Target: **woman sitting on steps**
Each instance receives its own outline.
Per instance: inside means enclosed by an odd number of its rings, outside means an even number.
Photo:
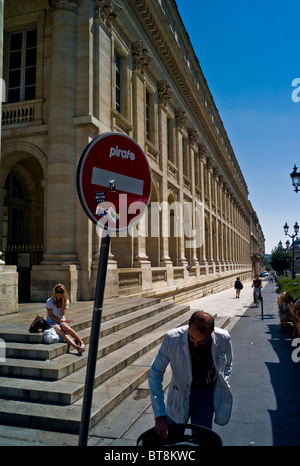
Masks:
[[[67,292],[65,287],[61,284],[57,284],[53,289],[52,297],[47,300],[46,304],[47,316],[46,320],[49,326],[54,328],[57,334],[61,336],[63,340],[76,349],[80,355],[85,351],[85,346],[83,342],[78,335],[68,324],[74,321],[71,319],[66,319],[65,315],[69,305],[69,301]]]

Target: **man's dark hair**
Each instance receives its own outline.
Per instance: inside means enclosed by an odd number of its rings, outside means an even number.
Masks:
[[[198,331],[202,333],[206,333],[209,329],[211,333],[214,329],[214,318],[209,314],[203,311],[195,311],[190,318],[189,323],[190,327],[193,323],[196,327]]]

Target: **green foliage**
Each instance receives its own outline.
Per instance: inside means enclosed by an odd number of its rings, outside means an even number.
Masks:
[[[297,278],[293,279],[290,277],[285,276],[281,276],[280,278],[279,276],[277,283],[278,287],[278,291],[281,293],[284,292],[288,292],[291,296],[294,302],[298,299],[300,298],[300,277],[295,277]]]
[[[282,245],[278,245],[273,251],[272,249],[270,260],[269,258],[269,263],[273,270],[275,270],[279,275],[283,275],[287,269],[289,269],[292,265],[292,254],[288,251],[283,248]]]

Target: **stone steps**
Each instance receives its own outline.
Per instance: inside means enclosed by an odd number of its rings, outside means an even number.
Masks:
[[[66,352],[66,344],[45,345],[41,343],[42,336],[38,334],[27,334],[23,331],[16,335],[13,342],[13,332],[8,329],[1,331],[0,337],[8,336],[6,362],[0,363],[0,415],[2,424],[31,427],[62,432],[78,433],[80,422],[89,345],[90,331],[83,319],[81,323],[76,318],[76,324],[82,329],[77,331],[87,344],[87,350],[81,357],[74,351]],[[151,350],[160,344],[165,334],[169,329],[187,322],[190,316],[189,306],[165,302],[161,303],[149,299],[137,308],[132,299],[125,309],[107,310],[101,325],[101,334],[98,350],[98,359],[95,377],[91,425],[94,425],[114,408],[133,391],[146,380],[153,357]],[[91,321],[88,315],[87,321]]]
[[[136,432],[136,438],[142,432],[150,428],[154,427],[154,419],[151,404],[148,382],[147,378],[140,385],[105,416],[95,426],[91,428],[89,433],[91,437],[89,441],[89,445],[105,446],[110,445],[113,440],[125,437],[127,432],[135,425],[135,430],[139,424],[139,418],[146,412],[150,414],[146,417],[149,421],[149,426],[141,425],[142,431]],[[150,366],[160,347],[160,343],[138,360],[140,363],[144,364],[150,368]],[[171,369],[168,365],[163,380],[163,388],[166,392],[171,380]],[[219,318],[215,315],[215,325],[220,328],[226,328],[230,321],[230,318]],[[191,313],[189,311],[186,316],[189,318]]]
[[[42,344],[42,334],[30,334],[21,327],[18,330],[1,325],[0,337],[6,341],[6,362],[0,362],[0,424],[36,428],[45,430],[78,434],[80,425],[92,318],[92,310],[82,313],[82,306],[72,306],[74,322],[73,326],[87,345],[87,351],[80,357],[75,350],[67,352],[68,345],[60,343],[49,345]],[[147,377],[152,362],[167,331],[188,322],[191,312],[188,305],[142,298],[126,300],[122,298],[109,303],[103,310],[95,376],[90,425],[91,430],[110,425],[110,429],[121,428],[117,424],[112,426],[116,419],[122,420],[116,414],[124,411],[123,428],[126,429],[132,420],[151,404],[147,384]],[[165,389],[170,382],[170,369],[168,369],[164,382]],[[216,320],[216,326],[222,324]]]
[[[32,378],[47,380],[59,380],[84,366],[87,362],[88,352],[87,350],[81,357],[76,350],[72,351],[45,361],[24,359],[7,358],[6,362],[0,364],[0,375],[13,377]],[[118,322],[114,326],[114,320],[110,321],[110,332],[107,328],[102,331],[106,336],[101,336],[98,350],[98,359],[119,349],[131,341],[150,332],[157,327],[177,316],[185,306],[183,305],[170,307],[170,303],[163,303],[159,305],[154,305],[157,309],[157,313],[145,319],[140,320],[132,325],[125,327],[125,323],[120,324],[122,328],[118,330]],[[68,345],[56,343],[52,345],[40,345],[48,348],[55,347],[64,346],[66,349]],[[84,339],[83,332],[89,332],[89,329],[78,333],[86,343],[89,338],[89,333]],[[140,313],[147,313],[143,308]]]
[[[29,340],[20,341],[11,341],[12,337],[12,333],[4,332],[0,332],[0,338],[3,338],[6,342],[6,356],[10,358],[48,360],[63,354],[67,352],[70,348],[64,344],[52,344],[48,346],[42,342],[42,334],[28,334]],[[106,336],[131,325],[139,321],[141,321],[153,316],[156,313],[171,308],[174,304],[164,302],[166,303],[158,303],[148,307],[139,309],[123,316],[101,322],[100,336],[101,338]],[[86,344],[89,342],[90,332],[90,328],[86,328],[77,323],[72,326]],[[15,337],[22,340],[24,336],[19,334]],[[91,326],[92,321],[89,322]]]

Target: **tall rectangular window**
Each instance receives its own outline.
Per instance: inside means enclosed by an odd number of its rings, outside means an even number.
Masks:
[[[150,131],[151,124],[150,117],[150,109],[151,111],[150,104],[150,94],[147,90],[146,92],[146,138],[150,141],[151,134]]]
[[[189,175],[188,164],[187,144],[187,142],[186,138],[182,138],[182,155],[183,169],[183,173],[186,177],[187,176]]]
[[[35,29],[24,31],[10,34],[9,41],[9,53],[8,76],[8,94],[7,99],[8,103],[35,99],[36,83],[37,30]]]
[[[171,121],[169,117],[167,120],[167,148],[168,160],[172,161],[171,152],[171,130],[172,132],[171,125]]]
[[[120,114],[122,110],[121,99],[121,59],[120,55],[116,52],[115,53],[114,61],[115,65],[115,108]]]

